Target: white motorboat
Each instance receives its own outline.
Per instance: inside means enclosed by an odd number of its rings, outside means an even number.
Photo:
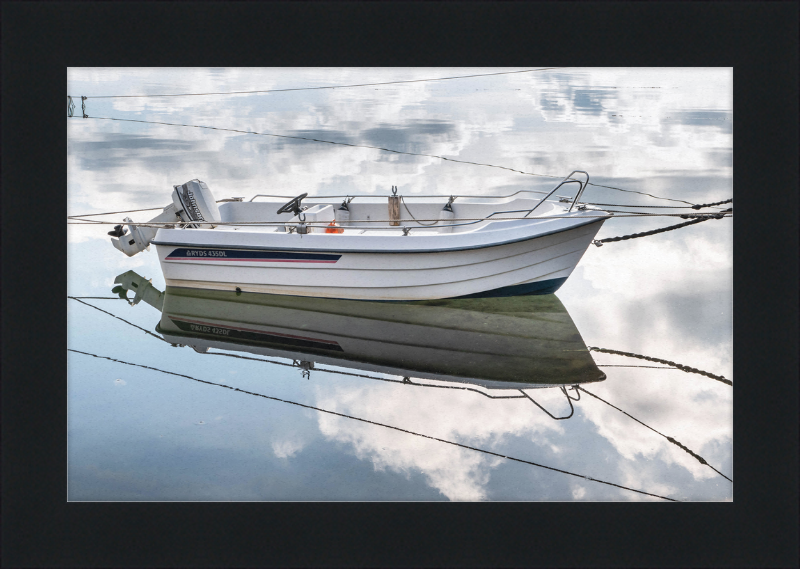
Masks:
[[[412,378],[477,385],[489,389],[525,389],[572,385],[605,380],[605,374],[599,370],[568,312],[555,295],[437,300],[391,303],[230,292],[169,287],[162,293],[133,270],[117,276],[115,292],[134,291],[133,305],[142,300],[162,312],[156,330],[170,344],[188,346],[202,353],[212,349],[296,360],[305,370],[321,364]]]
[[[574,171],[544,197],[533,197],[528,190],[501,197],[454,196],[433,198],[426,196],[406,200],[405,196],[341,196],[310,198],[305,193],[281,205],[286,196],[256,196],[247,203],[241,198],[222,200],[219,207],[205,183],[196,179],[174,188],[173,201],[158,217],[140,225],[127,218],[110,233],[114,246],[130,256],[155,244],[167,286],[175,287],[346,299],[396,301],[466,297],[507,296],[553,293],[566,281],[610,213],[578,204],[590,177],[583,171]],[[558,189],[572,182],[579,185],[574,198],[559,196],[550,200]]]

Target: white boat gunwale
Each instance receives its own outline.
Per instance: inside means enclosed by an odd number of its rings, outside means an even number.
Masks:
[[[151,243],[157,246],[170,246],[194,248],[248,250],[283,251],[346,253],[418,254],[425,253],[440,253],[469,250],[483,249],[531,240],[568,231],[595,223],[603,223],[611,214],[607,215],[557,229],[528,236],[499,242],[491,242],[484,244],[440,248],[400,249],[347,249],[340,247],[287,247],[271,246],[210,244],[166,241],[153,240]],[[311,237],[331,239],[330,243],[342,238],[336,234],[329,235],[322,234]],[[404,237],[421,238],[430,238],[432,235],[422,235],[414,236],[410,235]],[[456,237],[460,234],[441,235],[441,237]],[[398,236],[392,235],[384,237],[389,238]],[[530,220],[535,222],[535,217]]]

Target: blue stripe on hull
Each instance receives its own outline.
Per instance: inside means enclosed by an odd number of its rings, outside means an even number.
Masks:
[[[551,279],[518,285],[514,285],[467,295],[444,298],[440,300],[479,298],[492,298],[521,296],[553,294],[560,288],[567,279],[567,277],[560,277],[562,278]],[[354,300],[366,302],[397,303],[412,303],[418,301],[412,300],[384,300],[362,299],[346,299],[342,298],[337,300]]]
[[[568,278],[565,277],[564,277],[504,287],[496,289],[452,298],[484,298],[503,297],[550,294],[555,293]]]
[[[175,260],[240,261],[267,262],[334,263],[341,259],[342,254],[331,254],[296,252],[249,250],[245,250],[221,248],[176,248],[164,258],[168,261]]]

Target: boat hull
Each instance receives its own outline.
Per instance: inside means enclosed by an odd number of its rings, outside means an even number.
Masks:
[[[191,290],[167,287],[161,320],[156,329],[170,343],[190,346],[203,352],[209,348],[297,360],[401,376],[474,384],[493,389],[513,389],[577,384],[604,380],[605,376],[597,367],[568,312],[555,296],[515,298],[438,300],[418,303],[380,303],[224,292]]]
[[[458,248],[399,250],[388,247],[362,251],[344,247],[336,249],[335,237],[325,240],[326,247],[276,247],[251,245],[245,242],[217,242],[213,246],[167,240],[160,237],[155,242],[167,286],[188,288],[327,298],[394,301],[530,294],[548,294],[556,291],[573,271],[603,223],[603,218],[560,228],[556,231],[540,235],[516,237],[504,242]],[[305,243],[314,245],[314,236],[307,236]],[[267,241],[276,242],[276,235],[265,235]]]

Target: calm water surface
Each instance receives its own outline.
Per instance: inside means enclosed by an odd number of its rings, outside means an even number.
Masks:
[[[106,226],[68,225],[68,296],[101,298],[68,299],[68,491],[70,500],[469,500],[540,501],[733,500],[732,470],[732,387],[716,379],[661,363],[589,348],[636,354],[680,364],[732,381],[732,221],[724,218],[645,238],[591,247],[556,296],[396,305],[197,296],[166,289],[154,250],[129,259],[111,246]],[[502,166],[560,178],[577,168],[588,171],[594,183],[692,203],[708,203],[732,198],[732,72],[728,69],[569,69],[444,81],[226,96],[87,99],[87,115],[220,127],[375,146]],[[68,122],[69,214],[85,214],[162,207],[169,203],[172,186],[196,178],[206,181],[217,199],[258,194],[386,194],[394,184],[402,194],[505,194],[522,189],[550,190],[554,179],[483,166],[307,141],[174,126],[75,118]],[[219,92],[345,85],[518,70],[514,69],[70,69],[67,94],[87,96]],[[687,204],[590,185],[585,201],[622,206],[682,206]],[[606,221],[597,239],[650,230],[683,221],[664,217],[634,217]],[[156,211],[98,217],[147,221]],[[110,292],[121,281],[133,306]],[[637,211],[681,213],[687,210],[640,207]],[[192,327],[188,320],[216,323],[211,329]],[[708,462],[706,466],[667,436]]]

